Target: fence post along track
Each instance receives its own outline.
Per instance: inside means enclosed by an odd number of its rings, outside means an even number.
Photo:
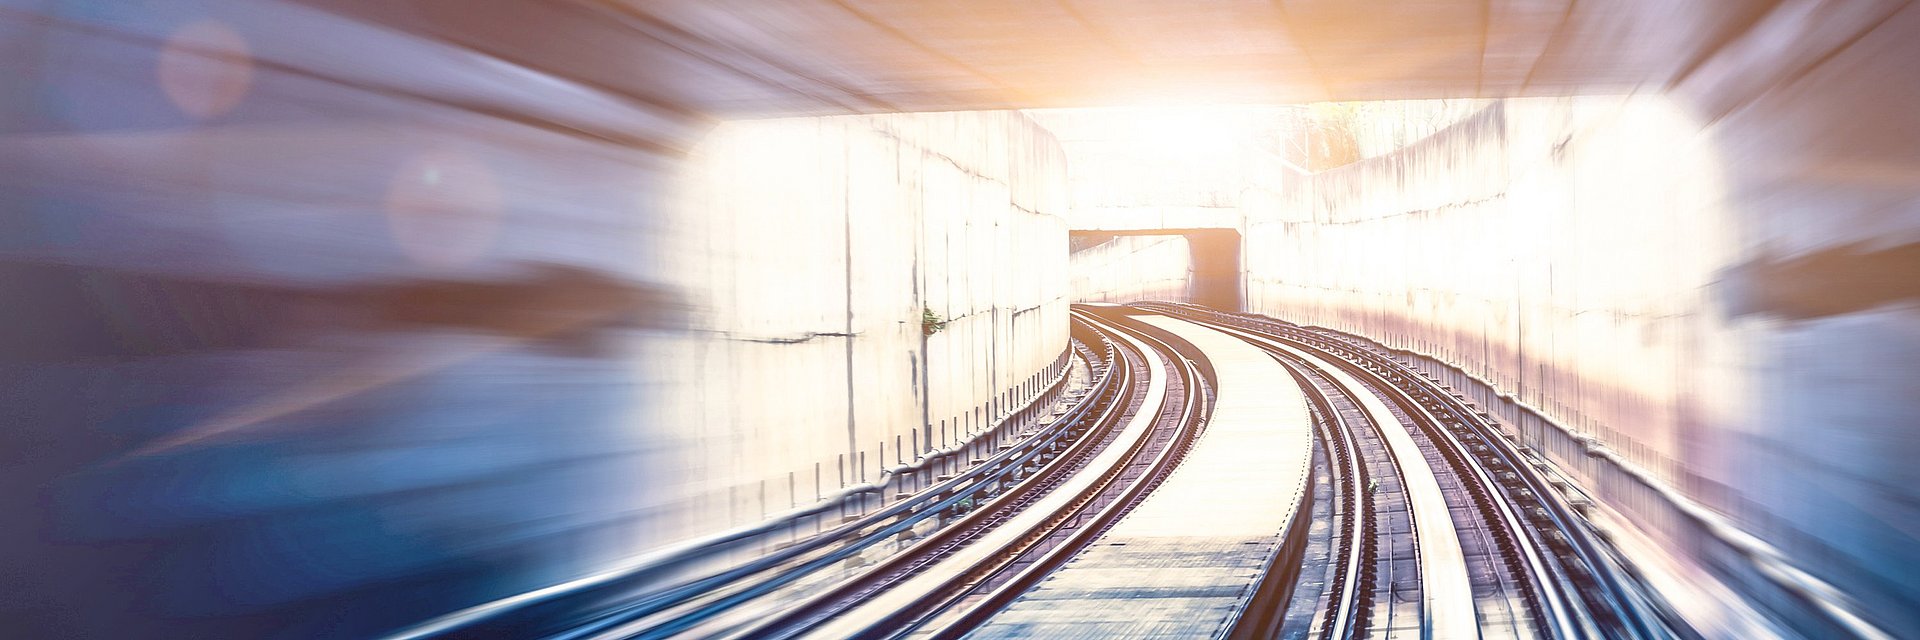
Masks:
[[[1461,476],[1475,482],[1469,488],[1482,512],[1508,539],[1500,547],[1506,564],[1522,577],[1532,608],[1547,617],[1540,632],[1557,637],[1652,638],[1693,636],[1691,629],[1679,622],[1616,562],[1613,555],[1488,417],[1386,356],[1363,347],[1341,334],[1188,305],[1157,303],[1140,306],[1215,326],[1237,328],[1253,337],[1322,356],[1324,360],[1354,376],[1372,379],[1372,386],[1418,424]]]

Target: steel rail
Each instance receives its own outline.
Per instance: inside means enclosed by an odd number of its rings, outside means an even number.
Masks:
[[[929,637],[935,640],[957,640],[978,627],[1079,552],[1131,510],[1174,469],[1200,428],[1198,422],[1206,411],[1204,379],[1196,362],[1183,356],[1177,348],[1146,330],[1113,323],[1114,327],[1138,344],[1142,341],[1159,345],[1156,350],[1178,365],[1185,384],[1183,405],[1166,445],[1155,452],[1139,476],[1096,513],[1092,522],[1074,529],[1063,542],[1043,551],[1042,556],[995,586],[931,633]],[[917,621],[877,634],[862,633],[858,638],[902,638],[962,601],[968,593],[937,604],[929,615],[919,615]],[[1117,472],[1133,465],[1136,456],[1130,455],[1125,462],[1114,466]]]
[[[1371,501],[1363,498],[1362,487],[1370,475],[1360,461],[1359,445],[1353,433],[1354,428],[1343,414],[1332,406],[1332,398],[1311,392],[1308,399],[1324,417],[1321,439],[1326,442],[1332,468],[1338,473],[1339,481],[1336,485],[1346,506],[1342,521],[1345,570],[1336,573],[1334,579],[1340,583],[1339,593],[1327,599],[1334,604],[1322,626],[1322,639],[1347,640],[1360,628],[1359,588],[1363,581],[1362,562],[1368,546],[1374,544]],[[1303,364],[1291,360],[1270,349],[1262,349],[1285,367],[1303,390],[1319,388],[1307,376]],[[1328,384],[1337,386],[1338,382],[1328,379]],[[1331,459],[1338,455],[1337,464]]]
[[[1590,530],[1579,525],[1567,506],[1552,498],[1556,494],[1488,420],[1435,382],[1405,371],[1400,364],[1338,333],[1219,313],[1210,309],[1163,305],[1179,315],[1200,314],[1239,323],[1258,323],[1264,326],[1257,330],[1301,346],[1335,355],[1342,366],[1376,379],[1411,415],[1417,412],[1433,425],[1429,430],[1434,440],[1444,440],[1496,499],[1504,523],[1528,555],[1527,564],[1541,588],[1535,591],[1552,613],[1549,623],[1558,638],[1594,637],[1663,638],[1679,633],[1665,624],[1657,613],[1646,612],[1637,592],[1622,586],[1616,567],[1590,537]],[[1457,424],[1468,428],[1513,475],[1542,510],[1548,523],[1568,541],[1573,558],[1545,551],[1536,527],[1526,527],[1518,500],[1477,455],[1443,424]],[[1601,593],[1573,584],[1564,567],[1572,565],[1600,582]],[[1601,629],[1593,628],[1593,608],[1600,607],[1612,623]]]

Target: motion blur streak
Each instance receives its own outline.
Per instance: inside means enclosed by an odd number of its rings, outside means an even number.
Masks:
[[[1679,585],[1716,571],[1750,577],[1749,558],[1689,538],[1672,514],[1702,507],[1792,565],[1757,570],[1832,596],[1810,604],[1732,579],[1681,607],[1706,619],[1745,607],[1830,607],[1868,627],[1920,638],[1920,356],[1920,73],[1920,9],[1892,1],[1423,2],[1296,0],[1214,6],[1172,0],[920,3],[867,0],[0,0],[0,515],[0,635],[27,637],[368,637],[599,573],[663,549],[812,505],[973,433],[1033,396],[1067,350],[1067,303],[1075,299],[1195,301],[1348,331],[1445,362],[1583,438],[1548,454],[1592,484]],[[1353,101],[1438,100],[1368,122]],[[1628,467],[1674,492],[1618,489]],[[1055,108],[1123,107],[1105,116]]]
[[[3,628],[22,637],[363,637],[459,607],[567,579],[653,545],[642,497],[674,468],[670,454],[647,440],[649,388],[663,371],[649,368],[642,336],[685,326],[680,297],[655,284],[652,184],[686,117],[452,43],[312,5],[253,2],[116,3],[7,1],[0,14],[6,64],[0,274],[5,420]]]

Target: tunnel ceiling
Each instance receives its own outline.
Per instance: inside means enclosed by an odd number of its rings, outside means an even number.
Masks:
[[[1185,0],[1004,0],[980,2],[685,0],[666,2],[627,0],[590,5],[700,61],[724,69],[736,82],[670,83],[685,101],[711,113],[764,115],[872,111],[922,111],[1214,101],[1256,103],[1533,95],[1604,92],[1675,82],[1772,7],[1766,2],[1574,2],[1570,0],[1413,1],[1313,0],[1195,3]]]

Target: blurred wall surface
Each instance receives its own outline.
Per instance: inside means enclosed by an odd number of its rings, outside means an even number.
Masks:
[[[575,579],[669,543],[783,510],[892,464],[898,436],[961,435],[1033,390],[1025,383],[1066,349],[1064,169],[1052,138],[1019,114],[941,114],[724,124],[716,129],[705,108],[660,98],[663,77],[717,87],[700,72],[630,64],[683,57],[617,23],[541,3],[436,5],[246,2],[114,3],[6,0],[0,13],[0,390],[0,635],[23,637],[366,637],[460,608]],[[941,316],[946,328],[922,341],[922,310]],[[573,40],[520,41],[496,28]]]
[[[1455,365],[1598,442],[1777,547],[1807,571],[1839,587],[1878,623],[1906,634],[1920,629],[1919,512],[1911,460],[1920,455],[1915,380],[1920,380],[1920,317],[1908,279],[1919,272],[1911,191],[1877,179],[1868,167],[1919,167],[1920,132],[1910,118],[1854,120],[1850,112],[1875,112],[1882,80],[1819,74],[1746,106],[1734,117],[1706,123],[1695,106],[1658,96],[1506,100],[1403,150],[1323,173],[1287,176],[1283,192],[1248,211],[1248,306],[1281,318],[1351,331]],[[1824,91],[1829,111],[1808,108],[1800,91]],[[1863,56],[1848,63],[1873,66],[1914,86],[1913,78]],[[1884,61],[1913,46],[1885,42],[1876,48]]]
[[[676,152],[704,124],[694,117],[639,106],[578,82],[558,80],[465,48],[299,5],[263,2],[0,2],[0,328],[0,574],[0,634],[15,637],[362,637],[459,607],[570,579],[656,541],[643,515],[650,488],[671,483],[684,453],[659,442],[657,338],[686,331],[685,297],[665,284],[660,188]]]

